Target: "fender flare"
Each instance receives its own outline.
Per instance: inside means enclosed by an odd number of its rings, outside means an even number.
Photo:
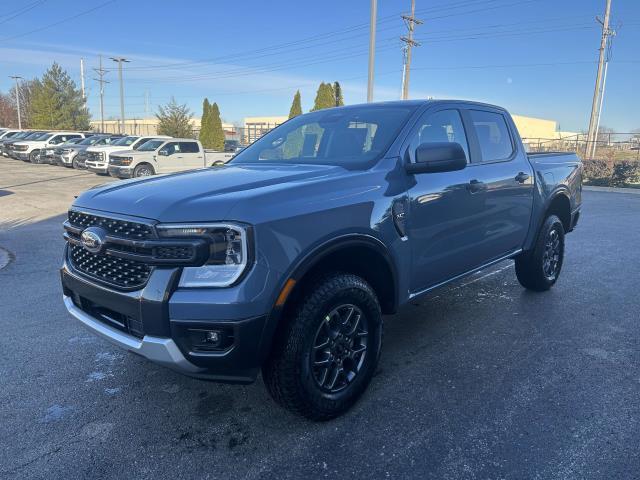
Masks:
[[[266,358],[271,350],[274,335],[280,323],[283,308],[276,305],[277,298],[284,288],[287,281],[291,279],[298,281],[304,277],[309,271],[325,258],[335,252],[347,247],[360,246],[371,249],[380,254],[385,261],[392,275],[393,289],[393,299],[391,307],[393,311],[397,310],[399,301],[397,276],[397,268],[387,247],[381,240],[369,234],[361,233],[347,233],[318,244],[302,255],[294,262],[289,270],[282,278],[270,301],[272,306],[264,328],[261,340],[259,355],[262,363]]]

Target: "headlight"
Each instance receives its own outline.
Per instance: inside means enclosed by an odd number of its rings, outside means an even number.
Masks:
[[[180,238],[205,238],[209,240],[209,258],[206,264],[200,267],[184,267],[179,283],[179,287],[226,287],[234,283],[242,274],[249,263],[250,254],[247,227],[235,224],[165,224],[157,227],[159,237]]]

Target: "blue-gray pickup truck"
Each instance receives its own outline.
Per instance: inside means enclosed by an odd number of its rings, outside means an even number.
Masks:
[[[464,101],[401,101],[326,109],[295,117],[259,139],[225,165],[152,178],[130,180],[99,186],[80,195],[71,207],[63,227],[66,244],[61,275],[66,309],[85,326],[113,343],[167,367],[201,379],[243,383],[254,381],[260,371],[271,395],[282,406],[314,420],[326,420],[345,412],[363,394],[376,369],[381,349],[383,314],[392,314],[418,296],[497,262],[513,258],[518,281],[527,289],[545,292],[557,281],[564,260],[565,235],[576,227],[581,207],[582,165],[577,155],[561,153],[527,154],[510,115],[500,107]]]

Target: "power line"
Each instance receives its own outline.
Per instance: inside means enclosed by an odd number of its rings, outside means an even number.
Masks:
[[[48,0],[37,0],[27,5],[15,10],[12,12],[1,16],[2,17],[9,16],[0,22],[0,26],[1,25],[35,8],[43,3]],[[17,13],[12,14],[14,12]]]
[[[370,23],[363,23],[348,27],[319,34],[279,44],[272,45],[258,49],[238,52],[205,59],[184,61],[151,65],[143,65],[135,67],[130,67],[127,71],[166,69],[171,69],[179,67],[205,65],[217,62],[231,59],[235,60],[239,58],[267,52],[270,55],[277,55],[273,51],[282,49],[293,46],[297,50],[301,49],[301,44],[308,44],[316,41],[366,29],[370,27]],[[466,0],[462,1],[452,2],[420,10],[422,13],[429,12],[436,13],[439,11],[447,11],[452,8],[473,7],[479,4],[488,2],[492,3],[505,0]],[[377,18],[376,25],[392,22],[396,20],[399,14],[395,14]],[[498,6],[510,6],[533,1],[535,0],[522,0],[518,2]],[[473,10],[469,12],[458,12],[447,16],[463,15],[477,12],[477,10]],[[366,31],[351,38],[367,35]],[[339,39],[338,41],[342,41],[345,39]],[[488,9],[497,7],[488,7]]]
[[[14,39],[19,38],[51,28],[71,20],[75,19],[93,12],[110,4],[115,2],[117,0],[109,0],[97,6],[92,8],[69,17],[64,18],[56,22],[19,34],[4,38],[0,38],[0,41],[9,41]]]

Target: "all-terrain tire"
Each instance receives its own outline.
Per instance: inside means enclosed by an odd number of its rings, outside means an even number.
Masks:
[[[262,368],[263,378],[269,392],[276,402],[290,411],[316,421],[325,421],[343,414],[360,398],[374,375],[380,355],[383,325],[380,307],[376,294],[366,281],[355,275],[344,273],[335,273],[319,279],[303,298],[293,316],[276,338],[271,355]],[[365,347],[365,355],[357,360],[339,359],[340,352],[334,357],[332,352],[321,352],[336,360],[332,360],[332,365],[340,365],[342,379],[329,387],[330,379],[326,383],[320,383],[317,362],[319,335],[332,324],[343,324],[339,311],[360,329],[357,335],[361,342],[359,348]],[[347,333],[336,333],[334,345],[346,338]],[[351,351],[355,358],[354,338],[351,336]],[[334,369],[322,378],[333,377]],[[329,319],[330,315],[338,315],[337,320]],[[358,317],[354,317],[353,311],[361,312]],[[349,382],[348,377],[358,368]],[[327,341],[331,341],[332,336],[327,335]]]
[[[539,231],[534,247],[531,251],[524,252],[515,258],[515,266],[517,278],[522,286],[533,291],[547,291],[557,282],[562,266],[564,257],[565,235],[563,224],[556,215],[550,215],[544,221]]]

